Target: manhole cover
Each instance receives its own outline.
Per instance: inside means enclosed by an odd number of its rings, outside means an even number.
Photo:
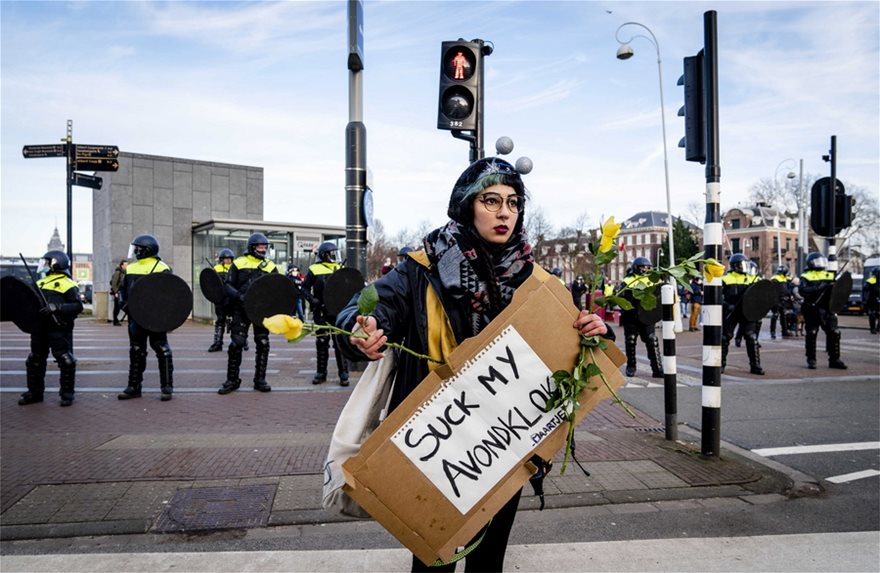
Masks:
[[[185,489],[178,490],[155,524],[154,531],[164,533],[188,531],[264,527],[267,523],[276,488],[276,485],[256,485],[244,487],[228,487]]]

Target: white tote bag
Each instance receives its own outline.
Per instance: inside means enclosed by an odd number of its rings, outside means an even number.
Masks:
[[[383,358],[372,362],[365,369],[341,413],[333,432],[327,458],[324,467],[324,476],[322,506],[326,510],[355,517],[367,518],[371,517],[342,490],[345,480],[341,467],[344,462],[359,452],[362,444],[387,416],[394,376],[396,369],[396,356],[394,351],[388,351]]]

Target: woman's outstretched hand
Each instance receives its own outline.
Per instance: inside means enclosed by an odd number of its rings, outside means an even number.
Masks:
[[[379,349],[387,343],[387,338],[383,333],[383,329],[377,329],[377,323],[374,317],[370,316],[365,318],[363,315],[357,315],[357,325],[354,329],[354,332],[367,335],[366,338],[359,336],[351,336],[349,339],[351,344],[355,346],[366,356],[372,360],[377,360],[385,356]]]
[[[587,310],[582,310],[579,315],[573,326],[579,333],[586,336],[601,335],[607,334],[608,330],[603,319],[599,316],[591,313]]]

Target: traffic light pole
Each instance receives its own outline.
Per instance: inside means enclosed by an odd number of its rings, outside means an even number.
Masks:
[[[66,138],[61,141],[66,141],[66,147],[67,151],[66,156],[66,181],[67,203],[67,254],[72,267],[73,263],[72,236],[72,192],[75,162],[75,149],[72,143],[72,120],[67,120],[67,129]]]
[[[837,229],[836,208],[837,199],[836,156],[836,135],[832,135],[829,155],[830,167],[830,194],[831,198],[829,202],[830,234],[828,238],[828,251],[827,255],[828,263],[828,270],[836,273],[838,269],[837,252],[835,237]]]
[[[345,177],[346,207],[346,256],[347,266],[357,268],[365,278],[367,274],[366,262],[367,232],[363,203],[367,180],[366,141],[366,129],[363,120],[362,74],[364,68],[363,45],[363,7],[362,0],[349,0],[348,5],[349,39],[349,56],[348,60],[349,78],[349,122],[346,127],[346,173]]]
[[[479,60],[477,66],[478,81],[475,111],[476,122],[473,130],[451,130],[451,134],[455,138],[464,140],[470,142],[469,162],[472,163],[484,157],[484,85],[485,81],[484,64],[484,57],[491,54],[494,50],[491,45],[486,45],[486,42],[481,39],[472,39],[472,43],[478,44],[479,48],[476,55]]]
[[[704,15],[704,70],[703,77],[706,142],[706,213],[704,231],[704,258],[722,261],[722,223],[720,205],[721,186],[720,177],[717,52],[717,24],[715,11],[706,11]],[[702,408],[701,452],[703,456],[719,457],[720,452],[722,325],[722,279],[718,277],[707,281],[704,286],[703,324]]]

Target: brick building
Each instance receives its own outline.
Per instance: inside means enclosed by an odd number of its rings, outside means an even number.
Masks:
[[[759,273],[766,277],[771,276],[779,264],[786,264],[794,274],[797,264],[797,252],[799,227],[797,214],[782,212],[765,203],[759,203],[753,206],[731,208],[723,216],[723,245],[725,260],[735,253],[743,253],[752,261],[757,264]]]

